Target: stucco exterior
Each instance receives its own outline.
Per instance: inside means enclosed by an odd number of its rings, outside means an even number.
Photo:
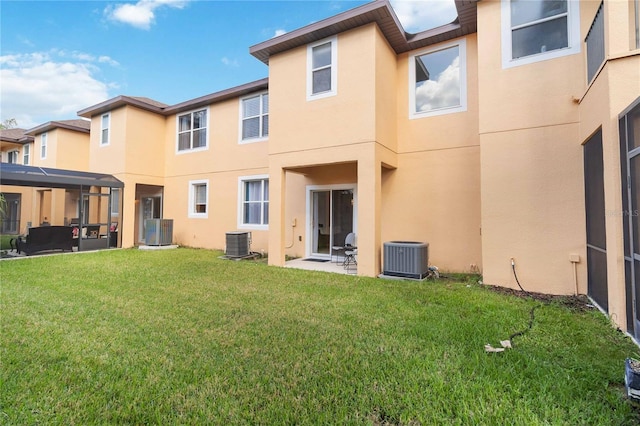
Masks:
[[[621,120],[640,100],[640,45],[635,1],[570,1],[562,11],[543,11],[565,26],[559,43],[549,37],[523,56],[513,47],[518,43],[509,0],[456,1],[460,18],[450,24],[413,35],[404,32],[387,0],[370,3],[248,48],[251,54],[269,66],[268,78],[170,106],[148,99],[120,96],[82,110],[79,115],[92,121],[88,144],[67,130],[48,131],[51,154],[42,164],[111,174],[125,183],[117,218],[122,248],[144,243],[144,218],[157,217],[173,219],[173,242],[185,246],[225,249],[227,231],[251,231],[251,250],[269,255],[269,265],[283,266],[287,256],[330,258],[330,246],[342,243],[347,232],[357,234],[358,275],[376,276],[384,270],[383,243],[391,240],[429,242],[429,263],[445,271],[481,273],[486,284],[518,288],[514,268],[525,290],[557,294],[590,294],[596,287],[607,294],[602,307],[618,325],[638,337],[640,325],[633,301],[640,297],[639,278],[624,269],[634,258],[623,250],[631,232],[624,219],[625,177],[621,175],[623,157],[635,158],[636,150],[621,154]],[[587,183],[591,178],[585,171],[585,145],[601,130],[606,241],[604,278],[597,283],[589,268]],[[446,70],[454,72],[455,99],[443,107],[418,105],[418,88],[441,78],[425,61],[453,52],[458,55]],[[33,195],[32,215],[44,202],[58,221],[76,204],[69,192]],[[259,99],[260,136],[256,138],[242,138],[248,99]],[[328,90],[316,92],[314,54],[321,48],[330,50],[329,67],[323,76],[331,81]],[[604,58],[593,76],[588,73],[595,60],[586,49],[601,41]],[[80,153],[86,145],[85,157],[73,159],[54,147],[65,145]],[[246,195],[251,181],[262,190],[258,201]],[[261,217],[249,219],[249,202],[256,202]],[[604,30],[600,41],[590,32],[597,20]],[[57,196],[67,201],[62,211],[56,206]],[[38,152],[38,134],[34,134],[34,160]],[[108,143],[104,141],[105,121],[108,125]]]

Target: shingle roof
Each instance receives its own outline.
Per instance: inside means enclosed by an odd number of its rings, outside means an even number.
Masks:
[[[59,128],[64,129],[86,133],[90,133],[90,121],[82,119],[73,119],[71,120],[67,120],[51,121],[40,125],[26,131],[25,134],[32,136]]]
[[[22,144],[32,142],[34,138],[25,134],[26,130],[21,128],[12,128],[10,129],[0,129],[0,140],[5,142],[20,143]]]
[[[148,111],[167,116],[183,111],[207,105],[254,92],[267,89],[268,85],[268,80],[266,78],[238,86],[176,104],[171,106],[145,97],[119,96],[105,101],[101,103],[84,109],[78,112],[79,116],[89,118],[96,115],[108,112],[120,107],[127,105],[134,106]]]
[[[348,30],[375,22],[379,27],[394,50],[398,54],[476,32],[477,28],[476,12],[477,0],[455,0],[456,7],[458,12],[458,18],[451,23],[415,34],[405,32],[388,0],[377,0],[326,19],[260,43],[250,47],[250,53],[267,65],[271,55],[314,42]]]

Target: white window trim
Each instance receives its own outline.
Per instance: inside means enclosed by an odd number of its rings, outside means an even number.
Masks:
[[[47,158],[48,150],[48,134],[45,132],[40,135],[40,159],[42,159],[43,160]]]
[[[209,192],[210,188],[208,179],[204,179],[200,180],[189,180],[189,190],[188,213],[188,217],[191,218],[204,219],[208,218],[208,214],[210,209],[209,200]],[[195,185],[199,185],[204,183],[206,186],[206,213],[201,213],[195,212],[194,205],[195,207]]]
[[[307,45],[307,101],[316,100],[337,95],[338,86],[337,71],[338,67],[337,52],[338,47],[337,42],[337,37],[335,36]],[[331,79],[332,89],[329,91],[313,94],[313,76],[312,72],[313,56],[313,48],[326,43],[331,43]]]
[[[22,160],[22,164],[25,165],[29,165],[31,154],[31,144],[25,144],[23,147]],[[26,156],[28,161],[25,162],[25,158]]]
[[[238,197],[237,220],[237,225],[238,229],[257,230],[269,230],[269,224],[247,224],[243,223],[244,201],[244,183],[248,181],[269,180],[269,176],[270,175],[266,174],[259,175],[241,176],[238,179]]]
[[[579,2],[575,0],[568,0],[567,4],[568,40],[568,47],[540,53],[519,58],[513,59],[512,54],[511,11],[511,0],[502,0],[501,7],[501,24],[502,68],[505,69],[520,66],[580,53],[582,41],[580,35],[580,27]]]
[[[19,150],[15,149],[13,150],[7,151],[7,163],[9,163],[10,159],[12,153],[15,153],[15,160],[16,160],[14,164],[19,164],[19,159],[20,155]]]
[[[269,93],[267,91],[260,91],[262,92],[257,92],[239,99],[239,129],[238,138],[239,144],[248,144],[258,142],[263,142],[268,140],[268,135],[254,138],[243,139],[242,135],[244,118],[243,115],[243,102],[244,100],[259,96],[261,97],[260,102],[261,100],[260,129],[262,130],[262,117],[265,115],[262,111],[262,96]],[[269,113],[265,114],[269,116]]]
[[[413,119],[443,115],[467,111],[467,66],[466,39],[460,39],[453,42],[441,44],[434,48],[424,49],[413,54],[408,58],[409,62],[409,118]],[[458,45],[459,52],[460,82],[460,105],[456,106],[440,108],[435,110],[420,112],[416,112],[416,82],[415,57],[447,49]]]
[[[208,106],[204,108],[199,108],[188,111],[181,112],[176,114],[175,119],[175,153],[179,155],[203,151],[209,150],[209,139],[211,135],[210,118],[210,107]],[[206,111],[206,131],[205,145],[204,147],[192,148],[183,150],[179,150],[179,120],[180,116],[194,113],[202,110]]]
[[[100,116],[100,126],[101,130],[100,135],[100,146],[106,146],[110,145],[111,129],[111,114],[109,113],[105,113]],[[106,127],[107,133],[107,138],[106,143],[103,139],[103,132],[105,129],[103,126],[105,124],[103,123],[104,117],[108,117],[108,124],[107,129]]]

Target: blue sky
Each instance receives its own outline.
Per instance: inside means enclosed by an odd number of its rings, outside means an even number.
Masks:
[[[85,1],[3,1],[0,6],[0,121],[15,118],[19,127],[27,129],[52,120],[75,119],[79,110],[119,95],[145,96],[170,105],[267,77],[269,68],[248,53],[250,46],[361,5],[368,1],[294,1],[146,0],[123,2]],[[406,32],[417,32],[451,22],[456,16],[453,0],[391,1]]]

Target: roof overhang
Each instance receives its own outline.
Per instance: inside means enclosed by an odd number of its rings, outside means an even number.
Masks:
[[[90,121],[86,120],[68,120],[64,121],[51,121],[38,126],[31,129],[25,132],[25,135],[33,136],[50,131],[56,129],[63,129],[85,133],[90,133]]]
[[[270,56],[282,52],[320,40],[348,30],[372,23],[377,24],[393,49],[398,54],[413,50],[473,33],[477,31],[477,0],[455,0],[458,17],[451,23],[415,34],[405,32],[388,0],[378,0],[282,35],[250,47],[250,53],[264,63],[268,64]]]
[[[45,168],[15,164],[4,163],[0,169],[0,185],[54,188],[75,189],[93,186],[101,187],[120,188],[124,188],[124,183],[111,175],[59,169]]]
[[[6,142],[14,144],[25,144],[33,142],[34,140],[33,136],[27,135],[26,130],[19,128],[12,129],[0,129],[0,142]]]
[[[107,113],[121,107],[127,106],[131,106],[155,113],[160,115],[167,116],[205,106],[215,103],[238,97],[247,95],[254,92],[268,89],[268,78],[262,79],[193,99],[170,106],[156,102],[147,102],[139,98],[128,96],[119,96],[79,111],[78,115],[82,117],[89,118],[101,114]]]
[[[129,105],[145,110],[161,114],[163,113],[164,108],[158,105],[146,102],[134,97],[122,95],[102,102],[79,111],[77,114],[82,117],[89,118],[93,116],[109,112],[121,107]]]

